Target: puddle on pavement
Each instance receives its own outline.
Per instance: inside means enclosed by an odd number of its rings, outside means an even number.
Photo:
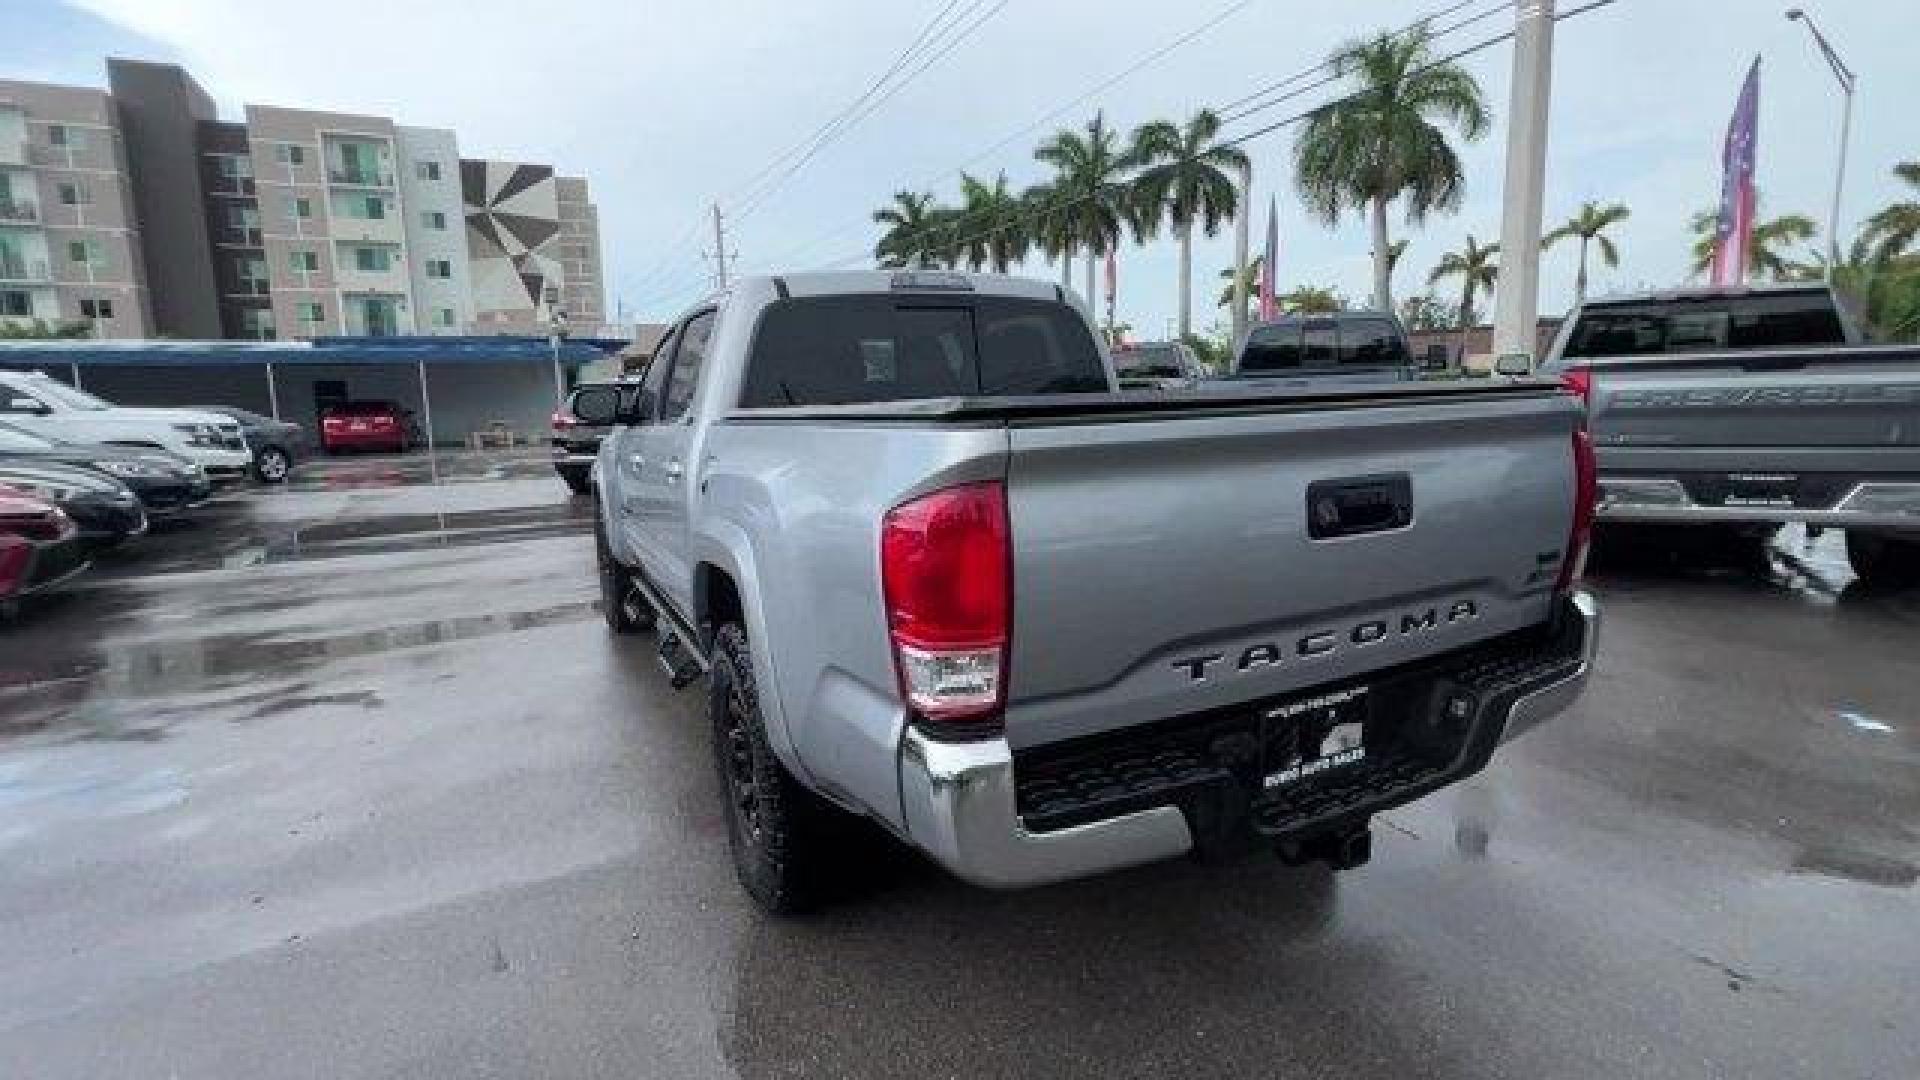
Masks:
[[[1920,868],[1909,862],[1861,852],[1830,848],[1804,848],[1796,858],[1788,872],[1797,875],[1813,875],[1847,880],[1889,888],[1908,888],[1920,879]]]
[[[186,572],[211,569],[231,569],[362,555],[476,546],[513,541],[590,533],[593,524],[591,507],[569,504],[457,512],[395,515],[326,522],[293,528],[271,535],[257,535],[230,542],[222,551],[199,555],[186,555],[166,561],[166,572]]]
[[[334,704],[383,709],[385,702],[371,689],[313,695],[313,683],[299,677],[320,664],[594,619],[599,614],[593,601],[581,601],[528,610],[473,615],[396,625],[367,631],[291,639],[270,633],[166,639],[120,643],[84,664],[41,681],[28,681],[6,693],[8,721],[0,726],[0,735],[17,735],[55,727],[74,728],[79,739],[94,741],[154,741],[174,722],[226,707],[254,705],[244,720],[260,719],[311,705]],[[296,680],[278,688],[222,700],[200,701],[178,708],[155,708],[150,699],[156,696],[210,693],[242,683],[264,680]]]

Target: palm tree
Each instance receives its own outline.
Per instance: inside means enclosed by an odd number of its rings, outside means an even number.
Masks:
[[[1892,259],[1904,254],[1913,247],[1916,237],[1920,237],[1920,201],[1907,201],[1891,204],[1871,216],[1866,223],[1864,234],[1876,247],[1876,254],[1883,259]],[[1893,172],[1907,185],[1920,193],[1920,161],[1905,161],[1896,165]]]
[[[1829,281],[1837,292],[1853,302],[1875,340],[1909,341],[1920,335],[1920,254],[1884,254],[1885,232],[1874,228],[1871,219],[1840,261],[1829,265],[1829,254],[1817,250],[1808,261],[1790,265],[1788,276],[1791,280]]]
[[[1103,114],[1097,113],[1081,133],[1070,130],[1060,131],[1034,151],[1037,159],[1056,168],[1052,204],[1072,245],[1086,250],[1086,303],[1094,305],[1094,263],[1117,243],[1124,224],[1133,224],[1138,232],[1141,225],[1128,184],[1123,181],[1129,164],[1119,147],[1117,133],[1105,124]]]
[[[1264,264],[1264,255],[1255,255],[1243,269],[1240,276],[1244,284],[1244,295],[1247,302],[1252,303],[1257,301],[1258,285],[1262,268]],[[1230,266],[1221,270],[1218,275],[1223,284],[1217,306],[1231,308],[1234,292],[1234,268]]]
[[[1465,355],[1467,336],[1474,321],[1474,302],[1477,292],[1483,290],[1491,294],[1497,279],[1498,269],[1495,257],[1500,249],[1497,243],[1480,246],[1469,233],[1464,249],[1446,253],[1430,274],[1428,284],[1432,286],[1452,277],[1459,277],[1463,282],[1458,324],[1461,342],[1461,357]]]
[[[1062,288],[1071,288],[1071,257],[1075,243],[1071,219],[1058,205],[1059,197],[1052,185],[1042,184],[1029,187],[1020,196],[1027,233],[1033,245],[1039,248],[1049,260],[1059,260]]]
[[[955,240],[969,268],[977,271],[982,265],[990,265],[995,273],[1006,273],[1010,265],[1024,258],[1029,245],[1021,199],[1008,190],[1004,172],[999,174],[991,186],[964,172],[960,175],[963,205],[957,216],[956,223],[959,233]]]
[[[1239,211],[1238,190],[1231,175],[1247,165],[1247,154],[1236,146],[1214,145],[1222,121],[1211,109],[1201,109],[1182,126],[1166,121],[1151,122],[1135,129],[1129,157],[1134,165],[1144,170],[1135,178],[1134,189],[1142,220],[1158,221],[1163,210],[1179,238],[1179,335],[1183,341],[1191,332],[1191,262],[1194,224],[1198,221],[1206,237],[1217,235],[1220,225]]]
[[[1457,209],[1464,185],[1463,166],[1441,125],[1452,126],[1468,142],[1480,138],[1490,120],[1477,80],[1456,62],[1439,62],[1432,51],[1429,33],[1424,27],[1403,36],[1380,35],[1347,43],[1329,60],[1336,75],[1351,81],[1351,92],[1310,114],[1294,145],[1297,186],[1310,211],[1330,226],[1338,225],[1343,209],[1368,210],[1371,221],[1374,278],[1373,305],[1382,311],[1392,311],[1387,204],[1402,199],[1408,223],[1419,225],[1431,211]]]
[[[902,189],[894,194],[892,203],[873,212],[872,221],[889,227],[874,247],[875,258],[882,267],[894,268],[925,265],[929,260],[929,244],[937,210],[932,195]]]
[[[1612,239],[1603,234],[1606,229],[1627,219],[1631,215],[1628,207],[1620,202],[1603,205],[1589,201],[1583,203],[1574,216],[1547,234],[1542,241],[1542,250],[1546,250],[1561,240],[1578,237],[1579,253],[1576,281],[1576,302],[1584,299],[1588,282],[1587,257],[1590,241],[1597,247],[1603,264],[1610,268],[1618,266],[1618,250]]]
[[[1801,214],[1786,214],[1772,219],[1758,220],[1753,224],[1749,246],[1747,274],[1772,280],[1782,280],[1792,275],[1794,263],[1787,257],[1789,243],[1809,241],[1817,234],[1817,227],[1811,218]],[[1697,236],[1692,249],[1692,275],[1698,277],[1708,273],[1713,263],[1718,220],[1718,210],[1705,210],[1695,214],[1690,221],[1690,230]]]
[[[1348,309],[1348,301],[1331,288],[1303,284],[1290,292],[1275,298],[1283,312],[1296,315],[1334,313]]]

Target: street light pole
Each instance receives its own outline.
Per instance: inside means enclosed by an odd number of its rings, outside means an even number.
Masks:
[[[1785,12],[1787,20],[1802,22],[1807,28],[1843,91],[1843,111],[1839,137],[1838,158],[1828,221],[1829,243],[1829,257],[1826,270],[1829,281],[1840,258],[1840,234],[1839,215],[1847,161],[1851,119],[1857,78],[1851,69],[1843,62],[1809,14],[1802,9],[1794,8]]]

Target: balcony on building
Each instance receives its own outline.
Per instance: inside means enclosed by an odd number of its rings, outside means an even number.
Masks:
[[[0,223],[34,224],[39,221],[38,204],[32,200],[11,198],[0,194]]]
[[[397,195],[388,191],[355,188],[346,190],[333,190],[328,194],[329,230],[335,240],[382,245],[401,245],[406,238]]]
[[[323,137],[329,184],[335,186],[394,188],[393,155],[391,144],[384,140],[328,135]]]
[[[411,332],[411,324],[404,295],[383,293],[345,294],[342,304],[346,334],[354,336],[394,336]]]
[[[10,166],[23,167],[31,164],[29,132],[24,115],[16,105],[0,104],[0,166]]]
[[[396,244],[336,241],[334,247],[334,277],[338,286],[344,290],[374,293],[405,292],[408,278],[401,247]]]

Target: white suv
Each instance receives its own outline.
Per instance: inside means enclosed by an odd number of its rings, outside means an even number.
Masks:
[[[63,441],[158,447],[187,459],[202,468],[215,482],[244,478],[252,460],[239,426],[230,417],[186,409],[120,407],[38,372],[0,371],[0,417],[27,431]]]

